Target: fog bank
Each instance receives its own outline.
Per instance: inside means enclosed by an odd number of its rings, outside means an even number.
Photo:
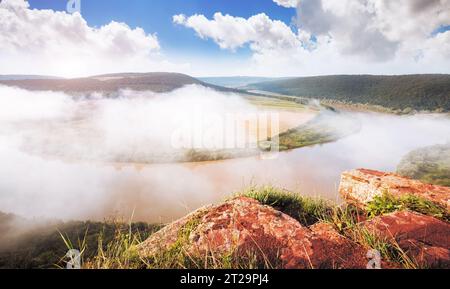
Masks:
[[[129,218],[134,210],[134,220],[153,222],[167,222],[180,217],[203,205],[219,201],[236,191],[252,185],[269,184],[300,192],[306,195],[319,196],[338,201],[337,188],[341,171],[362,167],[393,172],[402,157],[416,148],[450,141],[450,121],[448,116],[428,114],[424,115],[401,116],[370,113],[342,112],[337,117],[332,113],[323,114],[337,129],[357,125],[358,131],[336,142],[282,153],[275,159],[263,160],[256,157],[192,164],[135,164],[133,161],[148,157],[149,153],[164,154],[171,136],[167,131],[177,127],[176,117],[189,117],[199,103],[207,112],[254,111],[254,107],[238,96],[225,94],[198,87],[191,86],[166,94],[124,92],[118,99],[105,99],[100,96],[78,99],[60,93],[32,92],[0,87],[0,193],[0,211],[9,212],[28,217],[68,219],[102,219],[114,216]],[[132,162],[116,164],[120,160]]]

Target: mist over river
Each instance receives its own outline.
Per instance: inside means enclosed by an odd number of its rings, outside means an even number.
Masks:
[[[220,201],[236,192],[253,185],[272,185],[312,196],[319,196],[340,202],[337,190],[341,172],[359,167],[385,171],[394,171],[403,156],[412,150],[426,146],[450,142],[450,117],[442,114],[422,114],[402,116],[363,112],[340,112],[342,118],[359,124],[359,131],[336,142],[281,153],[274,159],[267,160],[254,157],[213,162],[166,164],[112,163],[108,162],[71,161],[55,158],[48,158],[25,151],[10,140],[22,136],[26,143],[26,131],[16,131],[12,139],[9,125],[18,120],[4,119],[0,131],[0,211],[31,217],[39,217],[63,219],[89,219],[102,220],[106,218],[120,216],[128,219],[133,214],[133,221],[167,222],[180,217],[201,206]],[[36,110],[29,107],[21,118],[35,116]],[[55,110],[69,109],[65,100],[61,100]],[[52,107],[45,106],[43,111],[51,111]]]

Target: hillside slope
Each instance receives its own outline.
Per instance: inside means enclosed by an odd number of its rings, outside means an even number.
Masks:
[[[436,145],[415,150],[406,155],[399,164],[397,170],[399,174],[423,181],[423,182],[450,187],[450,143],[443,145]]]
[[[321,99],[346,103],[377,105],[395,109],[403,110],[409,108],[417,110],[433,110],[450,111],[450,75],[415,75],[391,76],[348,75],[333,76],[305,77],[256,83],[247,86],[246,89],[264,91],[292,96]]]
[[[233,77],[205,77],[197,78],[200,80],[207,83],[214,85],[231,88],[238,88],[246,86],[253,83],[256,83],[269,81],[276,80],[276,78],[258,77],[252,77],[237,76]]]
[[[95,76],[85,78],[65,79],[32,79],[16,80],[0,81],[0,84],[17,87],[29,90],[44,90],[61,91],[69,93],[104,92],[104,93],[113,92],[121,89],[146,90],[150,90],[156,92],[166,92],[190,84],[201,84],[201,82],[193,78],[186,75],[173,73],[145,73],[141,74],[135,73],[127,73],[125,74],[111,74]]]
[[[35,79],[33,80],[46,79],[63,79],[59,77],[58,77],[42,75],[0,75],[0,81],[17,80],[28,80]]]
[[[122,89],[129,89],[139,91],[168,92],[182,87],[186,85],[196,84],[211,88],[220,91],[241,93],[244,91],[226,88],[205,83],[188,75],[177,73],[153,72],[151,73],[124,73],[99,75],[85,78],[63,79],[28,79],[0,80],[0,85],[13,86],[28,90],[51,91],[59,91],[76,94],[83,93],[100,92],[108,94],[114,93]]]

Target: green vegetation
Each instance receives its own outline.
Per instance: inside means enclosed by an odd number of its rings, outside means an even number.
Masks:
[[[281,110],[296,111],[303,112],[301,111],[311,110],[311,107],[308,107],[304,104],[295,101],[295,98],[291,98],[283,99],[273,97],[251,96],[245,96],[245,99],[252,104],[260,108]]]
[[[128,227],[120,223],[115,225],[115,229],[112,238],[104,239],[107,237],[102,234],[99,235],[98,240],[97,252],[92,256],[82,256],[88,261],[82,265],[86,269],[144,269],[145,267],[142,260],[139,256],[137,250],[137,246],[143,241],[151,235],[148,231],[141,231],[135,228],[131,225]],[[150,233],[154,232],[156,230],[152,230]]]
[[[294,129],[288,131],[279,135],[279,150],[282,151],[290,150],[319,144],[323,144],[336,141],[340,138],[337,134],[336,136],[333,131],[328,130],[325,128],[322,130],[315,128],[310,123],[301,127]]]
[[[362,246],[368,250],[376,250],[381,253],[382,259],[392,264],[406,268],[414,269],[419,267],[415,261],[408,257],[395,240],[388,240],[370,231],[358,223],[368,218],[367,212],[361,210],[354,206],[346,203],[345,205],[332,207],[332,210],[323,215],[321,221],[330,224],[343,236]]]
[[[321,144],[333,142],[354,133],[360,129],[359,125],[352,120],[344,117],[337,113],[325,111],[311,121],[303,125],[280,134],[278,139],[279,143],[279,150],[283,151]]]
[[[21,229],[11,226],[11,221],[17,222],[18,217],[0,213],[0,256],[0,268],[34,269],[55,268],[58,266],[66,267],[61,257],[65,255],[68,250],[68,244],[75,248],[84,250],[83,255],[85,260],[95,257],[99,251],[99,242],[101,239],[101,248],[107,251],[108,246],[113,246],[113,241],[119,227],[122,231],[130,229],[128,225],[110,221],[100,222],[69,222],[65,223],[59,222],[44,224],[26,224],[26,220],[22,220],[23,225],[30,227],[19,234],[13,234]],[[151,233],[159,229],[161,226],[142,223],[135,223],[131,225],[133,237],[139,232],[140,236],[145,240]],[[60,237],[64,235],[64,240]]]
[[[375,217],[381,215],[403,210],[409,210],[434,217],[445,221],[450,222],[450,214],[445,207],[420,197],[412,195],[405,195],[400,197],[396,197],[385,192],[382,196],[376,196],[372,201],[368,203],[366,209],[368,213],[369,217]]]
[[[204,215],[200,214],[190,220],[179,230],[177,240],[167,248],[161,247],[153,256],[146,258],[142,258],[138,253],[137,246],[144,240],[139,232],[128,231],[121,229],[115,230],[115,235],[107,245],[105,250],[101,238],[99,241],[99,248],[97,254],[82,266],[87,269],[194,269],[270,269],[277,268],[278,265],[270,262],[269,258],[260,258],[260,254],[256,254],[253,252],[238,252],[232,248],[228,253],[219,254],[210,252],[202,258],[192,256],[187,250],[191,233],[196,229]]]
[[[422,148],[411,152],[403,158],[398,166],[397,171],[399,174],[423,181],[427,183],[444,186],[450,186],[450,143],[443,145],[438,145]]]
[[[305,226],[309,226],[319,221],[321,217],[332,209],[332,205],[328,202],[324,200],[316,198],[307,197],[284,190],[279,189],[269,186],[259,188],[252,188],[245,192],[237,194],[243,196],[255,199],[264,205],[270,206],[290,216],[298,221]]]
[[[248,85],[245,89],[265,91],[285,95],[335,101],[342,103],[375,105],[390,108],[399,112],[410,112],[414,110],[443,111],[450,111],[450,75],[415,75],[391,76],[348,75],[340,75],[336,76],[330,76],[308,77],[269,81]]]

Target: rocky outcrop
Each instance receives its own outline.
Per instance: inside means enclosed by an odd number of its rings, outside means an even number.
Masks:
[[[431,217],[408,211],[403,211],[377,217],[371,220],[361,223],[362,226],[384,239],[391,241],[395,241],[408,256],[422,267],[450,267],[450,224]]]
[[[162,231],[154,235],[142,244],[139,249],[141,257],[147,257],[161,250],[169,248],[175,244],[183,227],[195,218],[200,218],[196,227],[189,234],[189,240],[185,245],[184,249],[191,256],[204,256],[209,253],[218,256],[231,253],[246,254],[250,252],[273,267],[292,268],[365,268],[367,263],[366,250],[337,233],[332,227],[324,224],[316,225],[311,228],[304,227],[294,219],[268,206],[264,206],[252,199],[241,197],[226,202],[218,206],[202,209],[183,219],[169,225]],[[272,260],[277,260],[282,264],[272,264]]]
[[[293,269],[318,268],[366,268],[370,257],[371,243],[360,238],[368,231],[379,237],[381,241],[389,243],[400,248],[400,253],[404,253],[414,266],[446,268],[450,268],[450,223],[409,211],[400,211],[370,219],[364,218],[365,213],[361,212],[362,216],[354,216],[351,223],[356,225],[339,226],[344,220],[339,219],[332,224],[319,222],[309,227],[302,226],[297,220],[271,207],[263,205],[256,200],[244,197],[238,197],[218,205],[205,207],[171,224],[152,236],[137,248],[141,258],[150,258],[166,250],[180,249],[191,258],[201,260],[206,256],[226,256],[232,254],[243,256],[250,256],[271,267]],[[413,194],[448,207],[450,190],[446,188],[429,185],[401,177],[397,175],[362,169],[343,174],[340,192],[347,201],[358,204],[361,208],[375,196],[388,192],[395,195]],[[392,259],[380,261],[383,268],[400,268],[406,264]],[[335,228],[339,228],[345,234],[340,234]]]
[[[412,194],[434,202],[443,206],[450,210],[450,188],[426,184],[419,181],[399,176],[399,175],[364,169],[353,170],[342,174],[340,186],[339,190],[342,197],[347,201],[364,208],[365,204],[373,200],[377,196],[387,193],[397,196]]]

